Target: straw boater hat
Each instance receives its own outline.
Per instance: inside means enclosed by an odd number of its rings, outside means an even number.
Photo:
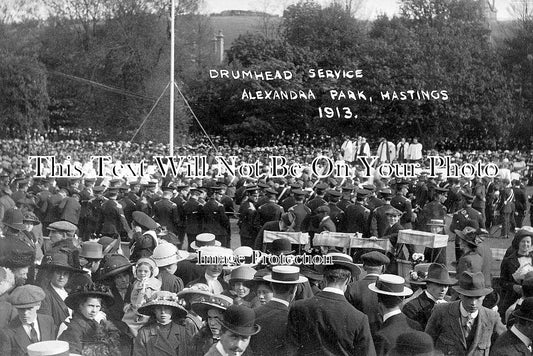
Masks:
[[[84,298],[90,297],[97,298],[101,298],[104,305],[108,307],[114,304],[114,298],[110,290],[107,286],[100,284],[95,283],[93,284],[89,284],[78,286],[76,290],[67,296],[65,303],[69,308],[73,310],[77,310],[80,302]]]
[[[179,249],[173,244],[166,242],[161,243],[155,248],[151,257],[154,260],[157,267],[162,267],[177,263],[189,257],[189,253],[186,251],[177,250]]]
[[[254,256],[255,252],[251,247],[247,246],[240,246],[234,250],[234,255],[238,258],[240,258],[244,260],[240,265],[241,266],[248,266],[252,267],[256,266],[260,263],[262,259],[262,252],[261,254],[260,250],[258,255],[261,255],[259,258],[254,260]]]
[[[248,307],[241,305],[230,305],[224,312],[224,317],[220,322],[222,326],[237,335],[250,336],[257,334],[261,329],[260,325],[255,324],[255,314],[254,310]]]
[[[332,252],[325,255],[326,256],[326,260],[331,259],[333,265],[325,265],[325,268],[334,268],[339,266],[346,269],[350,270],[352,276],[356,278],[361,274],[361,270],[353,261],[352,257],[346,254],[336,252]]]
[[[204,320],[207,320],[207,314],[210,309],[215,309],[219,310],[223,312],[230,306],[233,304],[233,298],[223,295],[217,295],[211,294],[209,295],[198,295],[198,297],[193,299],[191,305],[192,310],[197,314]]]
[[[150,316],[154,314],[154,308],[157,306],[167,306],[172,307],[177,315],[177,318],[183,318],[187,315],[187,311],[180,303],[178,296],[174,293],[167,291],[156,291],[150,298],[146,303],[139,307],[138,312],[142,314]]]
[[[264,280],[269,282],[281,284],[297,284],[305,282],[309,280],[305,277],[300,275],[300,268],[295,266],[274,266],[271,273],[264,276],[263,277]]]
[[[485,296],[493,292],[493,288],[485,288],[485,281],[484,276],[482,272],[472,273],[465,271],[459,278],[459,285],[451,287],[458,293],[466,296],[473,297],[478,297]]]
[[[197,250],[202,247],[207,246],[221,246],[221,242],[215,239],[215,235],[210,233],[201,233],[196,236],[195,241],[193,241],[190,245],[191,249],[196,250]]]
[[[441,226],[441,227],[445,226],[444,220],[440,219],[432,219],[426,224],[429,226]]]
[[[380,275],[375,283],[371,283],[368,287],[371,291],[381,294],[393,296],[408,296],[413,293],[411,289],[404,286],[405,280],[401,277],[396,275],[388,274]]]
[[[36,343],[31,344],[27,346],[27,355],[30,356],[80,356],[79,354],[69,353],[69,343],[65,341],[53,340],[43,341]]]

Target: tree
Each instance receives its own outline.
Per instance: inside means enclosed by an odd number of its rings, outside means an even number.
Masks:
[[[46,85],[46,73],[43,66],[34,59],[26,56],[18,56],[2,51],[0,55],[0,122],[8,136],[14,137],[25,134],[31,129],[41,129],[47,124],[48,114],[48,106],[49,100]]]

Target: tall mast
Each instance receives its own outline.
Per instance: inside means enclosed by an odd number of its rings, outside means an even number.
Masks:
[[[170,57],[171,61],[170,66],[170,113],[169,144],[169,155],[173,157],[174,151],[174,87],[175,83],[174,76],[174,62],[175,54],[174,56],[175,30],[175,0],[171,0],[171,46]]]

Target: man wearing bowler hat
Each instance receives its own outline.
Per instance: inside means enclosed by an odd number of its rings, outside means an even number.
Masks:
[[[437,304],[434,308],[425,330],[433,339],[435,343],[435,348],[446,354],[459,356],[464,355],[488,355],[491,344],[491,339],[494,334],[502,334],[506,329],[502,323],[498,313],[482,306],[484,297],[493,292],[492,288],[486,288],[483,274],[481,272],[475,273],[463,272],[459,278],[459,285],[452,287],[458,294],[460,300],[451,303]]]
[[[428,267],[427,277],[422,281],[425,282],[426,288],[419,296],[409,302],[403,307],[402,312],[409,318],[416,321],[425,329],[427,323],[435,305],[441,303],[447,303],[444,299],[448,290],[449,286],[456,284],[457,280],[449,277],[449,273],[447,269],[444,265],[433,263]]]
[[[390,262],[389,258],[383,254],[377,251],[371,251],[361,256],[363,263],[363,268],[366,273],[365,277],[348,285],[345,295],[349,303],[353,305],[358,310],[364,313],[368,317],[370,329],[373,335],[381,326],[381,319],[378,301],[377,294],[371,291],[368,287],[371,283],[375,283],[379,276],[384,273],[385,268]]]
[[[223,320],[220,320],[221,328],[221,334],[220,339],[217,343],[213,344],[205,356],[238,356],[243,354],[247,348],[250,342],[250,338],[260,332],[261,327],[255,323],[255,313],[253,309],[240,305],[232,305],[225,310],[223,316]]]
[[[271,273],[262,277],[264,281],[271,284],[274,296],[269,302],[255,309],[257,324],[261,326],[261,332],[252,339],[250,345],[254,355],[270,355],[275,354],[283,355],[288,353],[286,344],[287,328],[287,321],[289,310],[289,304],[294,300],[298,284],[307,281],[307,278],[300,275],[300,268],[293,266],[274,266]]]
[[[333,355],[375,355],[375,351],[367,316],[353,307],[345,298],[344,293],[351,280],[360,274],[360,270],[352,261],[350,256],[340,253],[330,253],[325,256],[332,263],[324,266],[324,280],[326,287],[320,292],[311,298],[297,301],[293,304],[289,311],[287,331],[288,339],[287,343],[294,355],[326,354]]]
[[[54,320],[50,316],[37,313],[45,296],[45,292],[39,287],[31,285],[26,285],[15,288],[7,300],[16,308],[19,317],[11,321],[6,328],[0,331],[0,345],[1,349],[0,354],[14,356],[19,356],[27,355],[27,346],[37,342],[55,339],[54,326]]]
[[[490,356],[528,356],[533,355],[532,350],[533,328],[533,298],[525,298],[525,299],[517,310],[514,311],[513,315],[516,319],[516,323],[511,328],[500,335],[491,349]]]

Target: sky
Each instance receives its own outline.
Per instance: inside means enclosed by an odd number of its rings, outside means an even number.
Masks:
[[[251,10],[264,11],[269,13],[281,15],[285,7],[298,1],[295,0],[204,0],[203,13],[216,13],[225,10]],[[362,2],[361,8],[360,17],[372,19],[381,14],[386,14],[391,16],[398,12],[399,8],[397,0],[353,0],[354,3]],[[513,18],[509,13],[509,5],[514,1],[521,1],[519,0],[490,0],[495,2],[498,20],[507,20]],[[318,0],[316,1],[324,5],[332,0]]]

